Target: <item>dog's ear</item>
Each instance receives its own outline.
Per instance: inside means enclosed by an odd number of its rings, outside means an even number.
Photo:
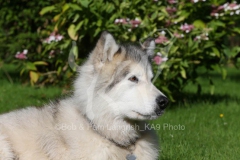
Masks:
[[[142,45],[142,49],[144,49],[148,55],[149,56],[153,57],[152,56],[154,55],[155,45],[155,39],[153,38],[147,38],[143,43]]]
[[[114,55],[118,50],[119,49],[119,45],[118,45],[113,37],[109,32],[105,31],[101,34],[101,35],[94,50],[93,51],[93,57],[95,62],[100,62],[105,63],[107,61],[111,61]]]

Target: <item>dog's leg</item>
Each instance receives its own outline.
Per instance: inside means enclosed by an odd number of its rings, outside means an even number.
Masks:
[[[137,159],[142,160],[148,159],[149,160],[157,160],[159,155],[159,149],[158,138],[154,131],[149,130],[144,132],[142,136],[144,136],[141,139],[136,142],[135,146],[135,150],[133,152]]]
[[[4,136],[1,132],[0,130],[0,160],[15,160],[16,156],[15,158],[14,152],[13,152],[10,144],[7,140],[6,136]]]

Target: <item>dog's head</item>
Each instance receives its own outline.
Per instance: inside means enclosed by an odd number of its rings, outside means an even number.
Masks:
[[[166,107],[169,100],[152,84],[153,73],[151,65],[151,60],[155,47],[154,39],[147,39],[141,46],[131,45],[118,45],[111,34],[107,32],[103,32],[95,47],[86,63],[80,68],[80,78],[75,82],[76,93],[82,100],[86,98],[85,102],[88,107],[84,108],[86,116],[91,112],[99,114],[109,112],[117,117],[140,120],[145,119],[154,119],[161,115]]]

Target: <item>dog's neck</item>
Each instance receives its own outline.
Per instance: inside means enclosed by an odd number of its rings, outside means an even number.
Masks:
[[[134,146],[136,142],[140,137],[140,131],[142,127],[143,123],[142,125],[140,122],[131,121],[129,120],[109,119],[111,117],[105,117],[108,118],[108,119],[103,118],[101,119],[96,119],[90,120],[86,115],[84,116],[93,130],[98,134],[107,139],[114,144],[119,147],[128,149],[130,146]]]

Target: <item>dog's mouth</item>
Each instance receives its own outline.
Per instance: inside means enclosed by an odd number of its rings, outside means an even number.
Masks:
[[[161,116],[164,112],[164,110],[162,110],[156,114],[155,113],[153,114],[143,114],[136,111],[133,111],[139,119],[148,119],[149,120],[156,119]]]
[[[149,116],[149,118],[153,115],[145,115],[140,113],[136,111],[132,111],[135,112],[137,115],[148,118]]]

